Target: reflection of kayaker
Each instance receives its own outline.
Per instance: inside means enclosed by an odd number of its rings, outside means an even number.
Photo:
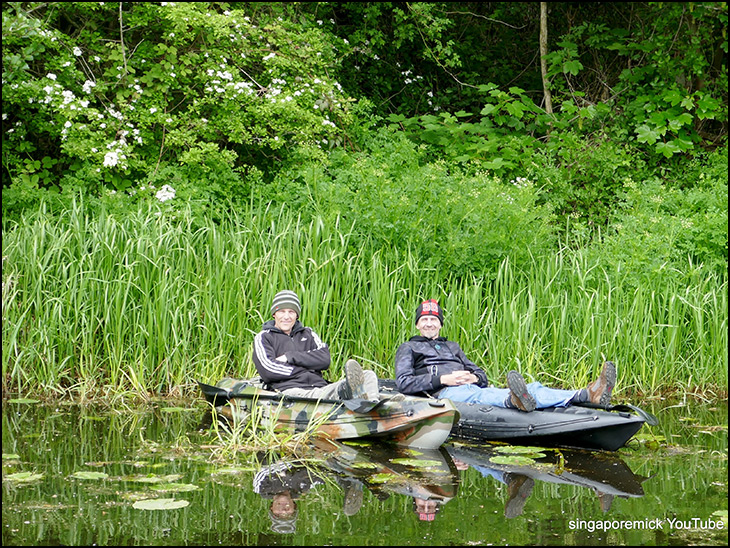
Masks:
[[[505,505],[505,517],[511,518],[521,515],[528,497],[531,493],[536,481],[576,486],[591,489],[598,498],[601,509],[604,513],[609,511],[614,497],[626,498],[643,496],[644,492],[641,485],[647,478],[634,474],[622,459],[606,453],[596,454],[580,452],[561,451],[560,463],[551,464],[544,462],[546,455],[542,455],[534,464],[523,464],[516,458],[514,464],[497,464],[494,457],[500,457],[504,460],[509,451],[499,452],[500,447],[458,445],[449,445],[445,447],[459,470],[466,470],[470,467],[478,471],[483,477],[491,477],[507,486],[507,499]]]
[[[325,461],[328,469],[335,474],[340,485],[345,485],[350,482],[365,486],[381,501],[393,494],[407,495],[414,500],[414,509],[420,519],[428,520],[433,518],[440,507],[456,496],[459,482],[458,473],[450,456],[443,450],[420,450],[415,452],[402,449],[396,446],[378,445],[355,447],[330,441],[316,440],[317,456]],[[346,490],[346,504],[348,499]]]
[[[265,498],[271,498],[269,514],[274,532],[286,534],[295,532],[298,513],[297,499],[312,488],[323,483],[322,479],[315,475],[305,466],[294,461],[280,461],[263,468],[255,475],[253,482],[254,492]]]

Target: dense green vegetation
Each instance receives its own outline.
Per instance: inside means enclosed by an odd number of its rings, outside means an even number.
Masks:
[[[100,392],[174,393],[226,374],[251,374],[250,345],[274,293],[285,286],[301,293],[307,322],[332,344],[335,379],[346,357],[356,356],[385,376],[391,373],[395,347],[413,333],[412,314],[420,298],[438,297],[448,312],[447,331],[499,381],[510,367],[550,384],[582,384],[593,375],[604,356],[619,364],[621,389],[647,392],[678,389],[727,392],[727,4],[718,2],[629,3],[547,2],[546,35],[540,31],[541,3],[338,3],[80,3],[3,3],[3,390],[91,394]]]

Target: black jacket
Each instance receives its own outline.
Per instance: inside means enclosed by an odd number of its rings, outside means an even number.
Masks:
[[[486,373],[474,363],[468,359],[458,344],[443,337],[429,339],[420,335],[413,337],[398,348],[396,354],[395,370],[397,387],[400,392],[407,394],[417,394],[424,391],[432,395],[445,387],[440,381],[441,375],[445,375],[458,370],[466,370],[476,375],[479,379],[477,383],[478,387],[487,387],[489,383]]]
[[[275,327],[274,319],[264,323],[261,331],[254,337],[253,360],[258,373],[269,388],[280,391],[290,388],[316,388],[329,384],[322,376],[322,371],[327,370],[331,362],[330,352],[328,347],[311,328],[305,327],[297,320],[289,335]],[[287,362],[280,362],[275,359],[286,353]]]

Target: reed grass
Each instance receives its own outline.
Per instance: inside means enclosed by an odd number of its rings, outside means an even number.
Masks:
[[[413,314],[421,299],[438,298],[447,312],[443,334],[458,341],[473,360],[484,367],[495,384],[502,385],[507,370],[517,368],[529,378],[554,386],[582,386],[595,376],[604,358],[613,360],[619,368],[619,392],[660,393],[673,390],[727,391],[727,278],[709,275],[667,277],[654,285],[641,286],[578,250],[560,249],[552,257],[535,257],[530,267],[518,269],[505,259],[495,276],[476,277],[424,268],[415,251],[355,243],[354,227],[316,219],[307,221],[287,211],[254,206],[216,223],[197,218],[187,211],[161,214],[153,208],[122,216],[102,210],[91,211],[81,202],[56,218],[42,211],[3,232],[3,390],[27,394],[95,396],[132,392],[142,396],[195,393],[195,381],[214,382],[224,376],[245,377],[256,373],[251,360],[252,337],[269,317],[269,304],[276,292],[287,287],[299,293],[303,305],[302,320],[330,344],[333,360],[329,380],[340,379],[346,359],[354,357],[383,377],[393,376],[395,348],[415,333]]]

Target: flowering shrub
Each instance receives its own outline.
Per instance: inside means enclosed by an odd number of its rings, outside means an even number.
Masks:
[[[299,21],[295,24],[253,4],[237,4],[226,10],[220,3],[95,3],[71,2],[31,6],[12,2],[3,4],[3,187],[15,190],[15,204],[39,188],[66,190],[79,185],[123,191],[151,180],[165,167],[184,168],[182,177],[193,194],[226,171],[244,179],[251,166],[277,165],[294,157],[313,157],[342,141],[342,128],[349,123],[348,100],[338,82],[329,76],[337,62],[335,53],[315,22]],[[232,189],[222,189],[231,198]]]

